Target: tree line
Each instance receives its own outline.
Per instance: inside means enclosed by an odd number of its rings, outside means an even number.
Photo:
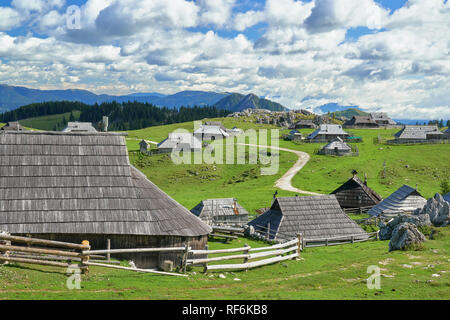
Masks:
[[[109,117],[109,130],[114,131],[119,131],[136,130],[153,126],[162,125],[200,120],[206,118],[214,118],[225,117],[232,112],[226,110],[222,110],[215,107],[209,106],[180,107],[179,109],[174,108],[160,107],[148,103],[134,102],[130,102],[118,103],[114,101],[99,104],[89,105],[79,102],[62,101],[58,102],[49,102],[37,103],[25,106],[15,110],[0,114],[0,122],[4,123],[14,121],[43,116],[67,113],[75,111],[81,111],[79,122],[89,122],[96,124],[102,120],[104,115]]]

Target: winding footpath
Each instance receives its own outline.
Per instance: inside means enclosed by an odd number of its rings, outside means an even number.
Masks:
[[[287,191],[293,192],[310,195],[321,195],[321,194],[303,190],[296,188],[292,186],[292,180],[297,173],[300,172],[303,167],[309,162],[310,158],[309,154],[300,151],[289,149],[272,146],[257,145],[251,144],[239,144],[242,145],[263,148],[270,148],[276,150],[288,152],[296,154],[299,158],[292,168],[287,171],[280,179],[276,181],[275,186],[280,189]]]

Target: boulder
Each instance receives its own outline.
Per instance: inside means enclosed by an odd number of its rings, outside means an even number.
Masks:
[[[380,229],[379,236],[380,240],[387,240],[391,239],[394,229],[400,224],[405,223],[409,223],[417,227],[427,226],[431,226],[431,222],[428,215],[409,215],[401,214],[390,220],[387,224],[380,222],[379,225]]]
[[[430,221],[434,226],[438,227],[442,227],[447,226],[450,222],[450,206],[448,202],[437,192],[434,197],[429,199],[425,205],[422,209],[418,209],[414,212],[414,216],[422,218],[425,216],[428,216]]]
[[[414,224],[408,222],[404,222],[397,225],[392,232],[392,236],[389,245],[389,251],[399,250],[403,250],[408,249],[411,245],[423,243],[425,241],[425,237],[417,228]]]

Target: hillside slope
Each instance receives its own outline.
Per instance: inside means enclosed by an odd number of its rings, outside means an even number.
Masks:
[[[215,106],[220,109],[224,109],[229,110],[233,112],[237,112],[242,111],[246,109],[265,109],[273,111],[284,111],[288,109],[278,103],[265,99],[260,98],[253,94],[250,94],[245,96],[237,93],[233,93],[216,103]]]

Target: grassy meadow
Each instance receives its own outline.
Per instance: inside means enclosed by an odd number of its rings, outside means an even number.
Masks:
[[[70,116],[71,112],[68,113],[37,117],[33,118],[29,118],[24,120],[20,120],[19,123],[26,128],[30,128],[39,130],[50,131],[54,130],[55,126],[61,126],[64,117],[68,123]],[[79,111],[73,111],[74,117],[76,121],[79,119],[81,112]]]
[[[302,254],[300,260],[293,260],[259,268],[246,272],[212,272],[204,275],[199,267],[188,270],[189,278],[144,274],[91,267],[89,275],[82,277],[82,290],[70,290],[66,288],[67,274],[59,268],[13,264],[0,267],[0,300],[5,299],[99,299],[178,300],[182,299],[209,300],[345,299],[415,299],[420,300],[439,299],[448,300],[450,296],[450,241],[450,227],[442,228],[436,240],[427,240],[421,250],[388,252],[388,241],[377,241],[329,247],[307,248]],[[361,177],[367,174],[369,186],[385,197],[404,184],[414,186],[418,184],[420,192],[427,198],[438,192],[441,179],[450,179],[450,148],[449,144],[435,145],[393,146],[374,144],[374,137],[391,138],[397,129],[383,130],[348,130],[355,135],[363,137],[364,142],[356,144],[361,154],[357,157],[333,157],[316,155],[314,151],[323,145],[300,143],[280,140],[280,147],[307,152],[312,158],[293,180],[293,185],[300,189],[321,193],[330,193],[349,178],[352,170],[356,169]],[[166,138],[169,133],[180,127],[193,132],[193,122],[129,131],[126,139],[131,163],[146,174],[150,180],[190,210],[201,200],[211,198],[234,197],[253,215],[256,209],[269,206],[274,192],[278,191],[278,196],[294,196],[294,193],[275,189],[274,184],[297,160],[297,155],[287,152],[272,152],[279,155],[280,163],[279,173],[273,176],[260,175],[261,163],[233,165],[221,164],[175,165],[169,155],[146,156],[139,152],[139,142],[143,139],[159,142]],[[247,244],[253,247],[267,246],[261,242],[240,238],[227,244],[214,240],[209,241],[209,249],[242,247]],[[366,287],[367,269],[371,264],[381,268],[381,290],[371,290]],[[228,128],[236,126],[243,129],[270,129],[276,127],[228,118],[219,120]],[[386,178],[381,175],[386,160]],[[313,130],[300,130],[305,135]],[[368,217],[355,215],[354,219]],[[219,278],[219,274],[226,275],[225,279]],[[121,265],[129,265],[124,260]]]
[[[67,276],[61,268],[23,265],[14,265],[0,266],[0,300],[11,299],[51,300],[55,299],[82,300],[97,299],[169,300],[247,300],[348,299],[364,300],[369,299],[381,299],[448,300],[450,287],[449,237],[450,227],[445,227],[439,240],[428,240],[421,251],[400,251],[388,252],[388,241],[375,241],[330,247],[308,248],[302,253],[300,260],[293,260],[246,271],[201,273],[201,268],[194,268],[188,271],[189,278],[143,274],[126,271],[90,267],[89,275],[82,277],[81,290],[70,290],[66,288]],[[228,244],[214,241],[209,242],[210,249],[241,247],[246,244],[256,248],[267,244],[241,238]],[[366,285],[368,276],[367,268],[372,265],[380,267],[381,277],[381,289],[368,289]],[[220,273],[225,275],[225,279],[219,278]]]
[[[361,178],[367,175],[369,185],[383,197],[387,197],[405,183],[413,187],[417,186],[424,197],[428,198],[440,191],[440,182],[445,179],[450,179],[450,162],[444,160],[450,158],[450,144],[392,146],[374,143],[375,138],[391,138],[398,129],[381,129],[377,130],[362,129],[348,131],[354,135],[362,137],[364,142],[355,144],[359,150],[359,157],[339,157],[316,155],[315,151],[324,145],[322,144],[298,143],[279,139],[280,147],[306,152],[311,156],[311,160],[294,178],[292,183],[294,187],[304,190],[326,194],[330,193],[351,177],[352,169],[357,170]],[[280,169],[276,176],[260,176],[258,166],[248,164],[244,165],[175,165],[169,155],[144,156],[138,152],[140,139],[144,139],[159,142],[166,138],[168,134],[179,127],[193,132],[193,122],[176,125],[155,127],[129,132],[127,139],[131,162],[141,170],[156,184],[182,204],[190,209],[203,199],[229,197],[235,197],[251,214],[256,209],[268,206],[275,191],[281,196],[294,196],[294,193],[275,189],[274,184],[297,160],[297,155],[288,152],[280,151]],[[271,129],[276,127],[240,121],[232,118],[214,119],[222,122],[228,129],[236,126],[243,129]],[[306,136],[314,130],[299,130]],[[383,166],[386,160],[386,175],[383,177]],[[283,130],[282,135],[290,130]]]

